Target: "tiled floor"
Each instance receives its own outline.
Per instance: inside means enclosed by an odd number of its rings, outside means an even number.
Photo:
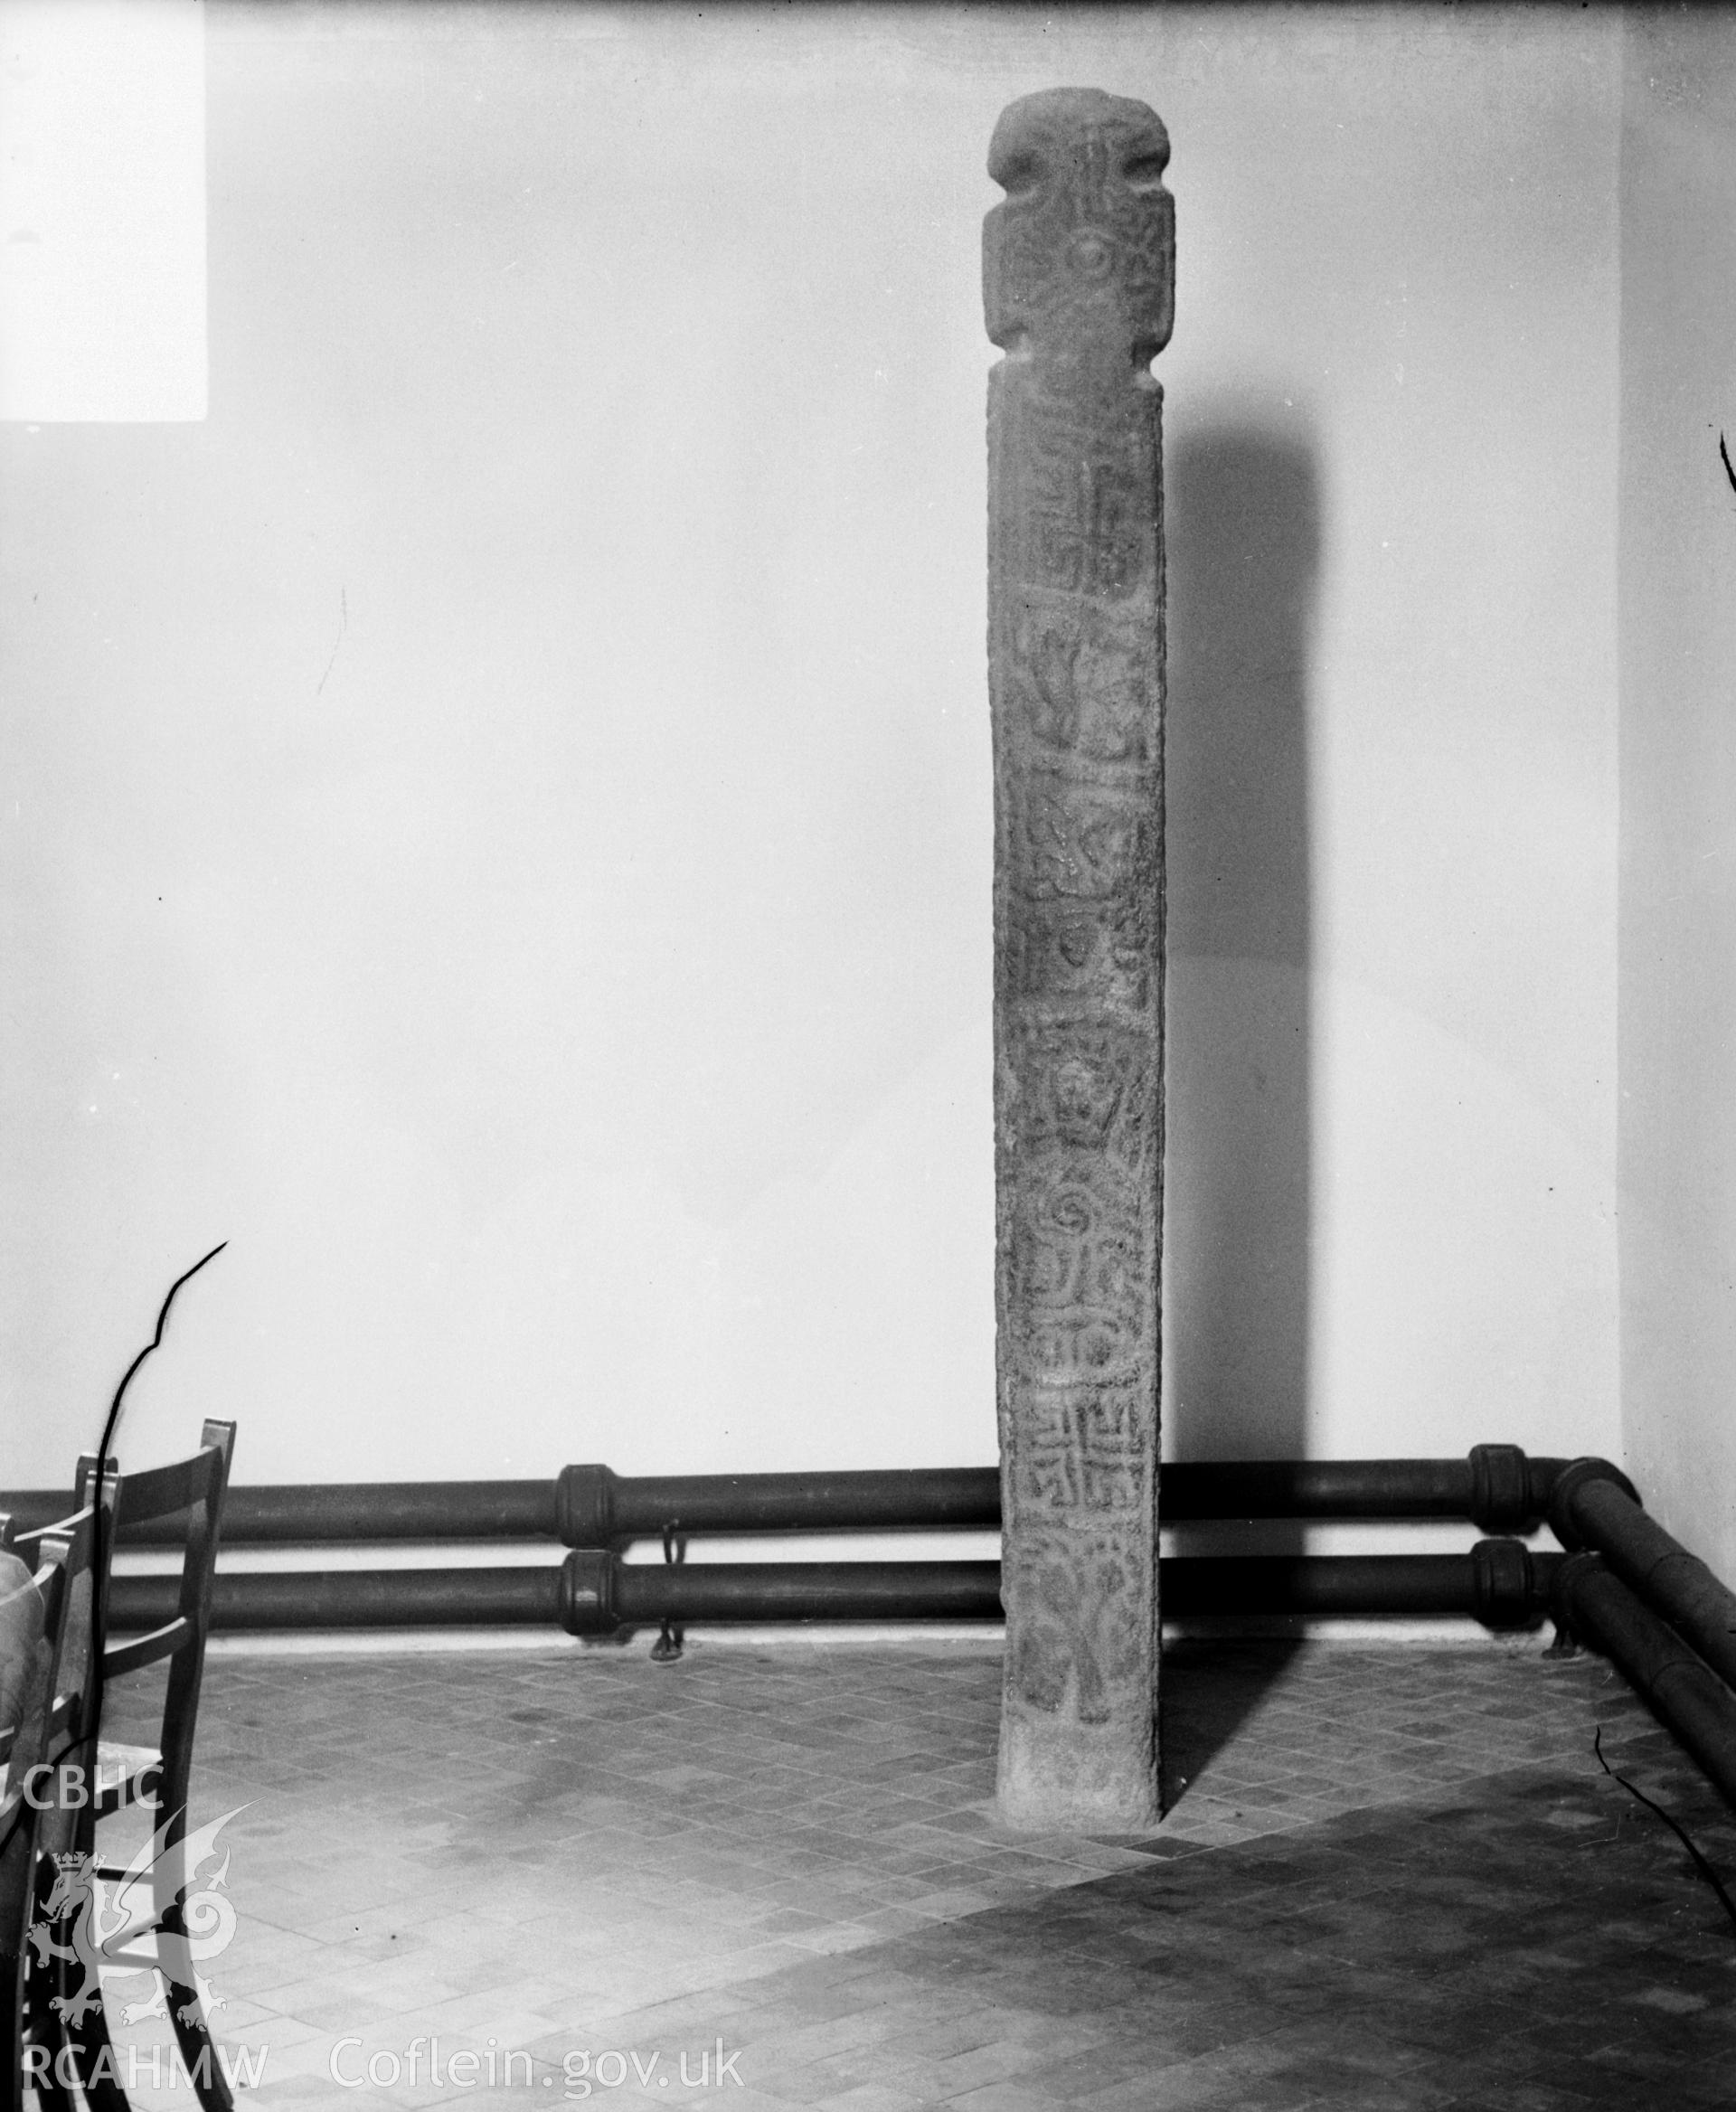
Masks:
[[[222,1832],[235,1934],[208,1965],[228,2045],[265,2064],[250,2101],[265,2105],[517,2107],[573,2101],[891,2112],[941,2104],[983,2112],[1181,2107],[1657,2107],[1736,2106],[1736,1932],[1671,1834],[1599,1769],[1591,1741],[1679,1815],[1718,1865],[1736,1864],[1736,1823],[1599,1660],[1549,1660],[1533,1639],[1511,1653],[1239,1643],[1182,1645],[1165,1663],[1165,1726],[1172,1813],[1141,1843],[1008,1834],[992,1815],[999,1658],[986,1645],[704,1650],[665,1668],[621,1651],[336,1658],[222,1656],[208,1665],[194,1821],[243,1806]],[[184,2107],[187,2088],[152,2088],[142,2050],[134,2103]]]

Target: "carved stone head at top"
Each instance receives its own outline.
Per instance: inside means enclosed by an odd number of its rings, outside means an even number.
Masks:
[[[1174,202],[1161,182],[1170,148],[1165,125],[1146,104],[1094,90],[1058,88],[1022,98],[1004,111],[990,144],[988,172],[1009,195],[987,214],[985,225],[985,297],[988,336],[1003,348],[1074,363],[1082,353],[1093,368],[1107,357],[1120,372],[1142,369],[1169,340],[1174,316]]]

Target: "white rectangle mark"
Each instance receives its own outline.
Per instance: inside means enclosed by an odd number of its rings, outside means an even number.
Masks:
[[[204,53],[203,0],[0,0],[0,418],[34,422],[175,422],[203,420],[207,405]]]

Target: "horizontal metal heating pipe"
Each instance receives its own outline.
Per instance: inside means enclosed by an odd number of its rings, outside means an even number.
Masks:
[[[538,1480],[233,1485],[226,1493],[222,1530],[223,1545],[281,1545],[558,1538],[557,1480]],[[67,1513],[67,1493],[35,1490],[0,1495],[0,1513],[10,1513],[15,1532],[34,1531]],[[181,1538],[172,1519],[144,1529],[120,1529],[118,1544],[132,1547],[176,1545]]]
[[[576,1548],[604,1547],[662,1533],[752,1533],[847,1530],[998,1529],[1001,1480],[996,1467],[626,1477],[601,1465],[578,1465],[543,1480],[240,1485],[228,1491],[222,1535],[229,1546],[548,1539]],[[1527,1531],[1543,1517],[1565,1460],[1530,1457],[1518,1447],[1486,1444],[1461,1459],[1173,1463],[1162,1468],[1162,1511],[1165,1523],[1252,1518],[1468,1519],[1488,1534]],[[28,1491],[0,1496],[18,1532],[47,1525],[70,1508],[66,1491]],[[175,1538],[172,1523],[155,1533],[121,1532],[121,1545],[168,1545]]]
[[[627,1478],[598,1465],[570,1466],[552,1481],[280,1485],[231,1490],[222,1531],[231,1545],[384,1541],[558,1539],[574,1551],[561,1566],[220,1574],[212,1623],[220,1630],[530,1623],[596,1636],[656,1622],[996,1620],[1000,1616],[997,1563],[626,1564],[612,1548],[656,1534],[996,1527],[1001,1509],[995,1468]],[[1175,1463],[1162,1470],[1165,1522],[1250,1518],[1471,1518],[1486,1532],[1524,1531],[1546,1517],[1571,1556],[1534,1555],[1513,1540],[1486,1539],[1467,1555],[1169,1558],[1161,1564],[1162,1604],[1166,1616],[1468,1614],[1498,1627],[1529,1624],[1547,1601],[1560,1624],[1612,1658],[1736,1806],[1736,1595],[1645,1513],[1632,1484],[1607,1461],[1528,1457],[1518,1447],[1477,1446],[1465,1460]],[[114,1581],[110,1622],[119,1631],[159,1625],[174,1616],[175,1579],[122,1575]],[[32,1492],[0,1498],[19,1530],[50,1523],[68,1508],[64,1492]]]
[[[576,1551],[555,1566],[227,1573],[215,1579],[212,1625],[218,1630],[469,1625],[546,1625],[589,1636],[660,1622],[999,1620],[999,1564],[993,1561],[729,1564],[627,1563],[610,1551]],[[1466,1614],[1497,1626],[1524,1626],[1542,1614],[1559,1557],[1535,1556],[1516,1542],[1495,1540],[1459,1555],[1165,1559],[1161,1565],[1162,1605],[1166,1615],[1271,1614],[1300,1615]],[[159,1626],[175,1617],[177,1578],[120,1574],[110,1587],[109,1626],[118,1633]]]
[[[1565,1548],[1596,1550],[1612,1573],[1675,1628],[1726,1684],[1736,1688],[1736,1595],[1725,1587],[1705,1563],[1687,1551],[1643,1510],[1630,1484],[1605,1461],[1588,1459],[1574,1462],[1559,1480],[1550,1511],[1551,1523]]]

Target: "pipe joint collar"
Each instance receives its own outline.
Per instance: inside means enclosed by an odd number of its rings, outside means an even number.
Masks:
[[[556,1484],[556,1515],[558,1538],[569,1548],[593,1549],[609,1547],[612,1535],[612,1493],[616,1476],[609,1466],[594,1465],[570,1465],[562,1468]]]
[[[1518,1628],[1529,1626],[1538,1612],[1531,1559],[1527,1549],[1517,1540],[1493,1538],[1480,1541],[1471,1550],[1475,1612],[1477,1619],[1494,1629]]]
[[[606,1551],[580,1550],[568,1553],[562,1567],[560,1597],[561,1623],[567,1633],[577,1636],[602,1636],[613,1634],[619,1625],[615,1600],[615,1558]]]
[[[1515,1445],[1483,1444],[1473,1447],[1469,1455],[1471,1479],[1470,1518],[1485,1534],[1504,1534],[1524,1531],[1532,1518],[1530,1464],[1524,1450]]]

